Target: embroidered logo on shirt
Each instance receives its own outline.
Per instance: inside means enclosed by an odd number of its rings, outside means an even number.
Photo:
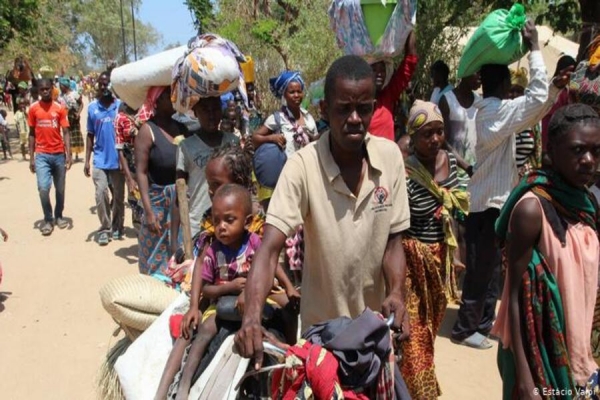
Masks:
[[[376,213],[388,211],[387,210],[392,207],[392,204],[388,202],[389,196],[389,192],[387,188],[380,186],[376,187],[373,193],[373,200],[374,206],[370,209]]]
[[[387,199],[389,194],[387,190],[383,187],[379,186],[374,191],[374,202],[379,205],[383,205]]]

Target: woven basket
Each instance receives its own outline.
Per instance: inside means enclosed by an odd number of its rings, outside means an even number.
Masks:
[[[167,287],[157,279],[144,275],[132,275],[111,280],[100,289],[100,297],[104,308],[121,327],[132,341],[149,327],[168,306],[177,298],[179,293],[175,290]]]

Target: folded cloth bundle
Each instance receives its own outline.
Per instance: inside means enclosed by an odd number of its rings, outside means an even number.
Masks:
[[[176,63],[172,72],[171,98],[176,111],[184,114],[193,108],[200,98],[207,97],[218,97],[228,92],[238,89],[245,103],[247,104],[247,95],[242,70],[239,63],[245,61],[245,57],[234,43],[215,34],[207,33],[192,39],[188,44],[188,49],[185,53]]]

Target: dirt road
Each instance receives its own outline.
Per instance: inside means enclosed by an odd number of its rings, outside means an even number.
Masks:
[[[28,166],[16,152],[16,141],[13,160],[0,161],[0,203],[2,211],[0,224],[10,235],[8,243],[0,243],[0,258],[4,271],[3,281],[0,285],[0,399],[95,399],[95,378],[102,359],[109,347],[115,340],[111,335],[116,326],[102,308],[97,291],[107,281],[115,277],[137,272],[137,242],[132,229],[127,229],[125,239],[100,248],[93,239],[99,223],[94,211],[94,187],[91,179],[84,178],[83,163],[75,163],[67,175],[65,217],[70,218],[71,224],[66,230],[56,229],[50,237],[42,237],[37,227],[43,217],[34,175],[29,172]],[[450,309],[440,336],[437,341],[437,371],[444,394],[443,399],[499,399],[501,386],[495,363],[496,350],[479,351],[451,344],[447,337],[456,313],[455,309]],[[130,225],[131,217],[127,209],[126,223]]]

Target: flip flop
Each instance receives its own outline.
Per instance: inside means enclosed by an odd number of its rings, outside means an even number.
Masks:
[[[40,230],[43,236],[50,236],[53,231],[53,227],[51,223],[47,222],[41,227],[41,229]]]
[[[473,348],[483,350],[488,349],[493,347],[493,345],[488,339],[488,338],[477,332],[467,338],[461,341],[455,340],[456,339],[451,339],[452,342],[456,344],[462,345]]]

